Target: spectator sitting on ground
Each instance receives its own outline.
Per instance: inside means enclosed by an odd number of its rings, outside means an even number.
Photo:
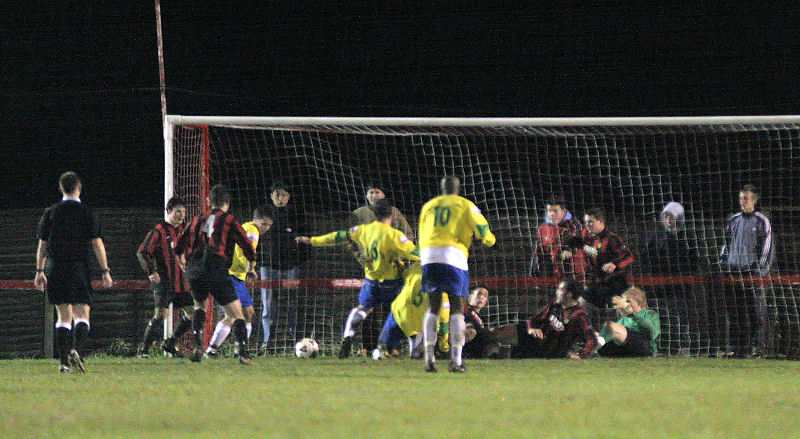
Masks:
[[[513,353],[516,358],[540,357],[549,358],[563,358],[568,356],[575,359],[583,359],[588,358],[592,355],[596,342],[594,331],[590,327],[586,313],[577,301],[583,291],[582,285],[574,279],[567,279],[560,283],[557,290],[555,299],[541,310],[531,319],[525,322],[520,322],[517,327],[518,344],[515,348]],[[585,346],[579,354],[568,354],[576,342],[582,339]]]
[[[463,349],[463,354],[468,358],[484,358],[493,352],[496,352],[497,342],[493,339],[491,331],[484,325],[483,321],[479,315],[480,311],[487,305],[489,297],[489,292],[486,288],[478,287],[472,290],[469,295],[467,304],[464,309],[464,314],[466,326],[466,342]]]

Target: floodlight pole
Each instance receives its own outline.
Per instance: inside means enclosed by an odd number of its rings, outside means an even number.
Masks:
[[[160,0],[155,0],[156,29],[160,96],[162,121],[164,140],[165,175],[164,178],[164,207],[174,193],[173,170],[172,143],[172,129],[167,120],[166,89],[165,82],[165,66],[164,61],[162,27]],[[163,334],[165,339],[173,334],[173,308],[171,303],[169,307],[168,317],[163,320]]]

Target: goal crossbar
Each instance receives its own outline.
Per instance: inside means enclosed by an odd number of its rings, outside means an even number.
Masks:
[[[166,119],[169,125],[194,124],[257,126],[358,125],[363,126],[414,126],[425,127],[440,126],[463,127],[492,127],[525,125],[530,126],[665,126],[702,125],[800,124],[800,115],[740,116],[703,116],[681,117],[566,117],[544,118],[466,117],[462,118],[448,117],[326,117],[266,116],[262,117],[246,116],[200,116],[168,115]]]

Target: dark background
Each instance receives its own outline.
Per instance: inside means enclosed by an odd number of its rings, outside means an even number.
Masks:
[[[162,5],[168,109],[170,114],[243,115],[438,116],[628,116],[798,114],[799,14],[795,3],[707,2],[701,6],[670,2],[659,5],[600,7],[539,2],[525,8],[497,3],[448,9],[388,2],[389,6],[355,6],[343,3],[276,5],[266,2],[219,2],[163,1]],[[156,44],[155,12],[152,2],[25,2],[0,3],[2,71],[0,75],[0,150],[2,156],[0,208],[44,207],[58,198],[56,179],[62,170],[75,169],[85,180],[84,198],[95,206],[150,206],[162,203],[163,155]]]

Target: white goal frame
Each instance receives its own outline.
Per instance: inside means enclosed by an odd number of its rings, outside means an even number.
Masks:
[[[496,127],[500,131],[515,131],[513,127],[521,127],[523,135],[540,128],[544,131],[558,135],[561,128],[574,127],[585,128],[587,132],[592,132],[594,128],[620,128],[624,133],[626,127],[644,127],[645,132],[651,129],[657,132],[662,127],[680,131],[700,127],[712,131],[723,131],[731,127],[749,130],[751,126],[770,125],[780,129],[783,125],[797,127],[800,123],[800,115],[701,116],[659,117],[569,117],[543,118],[504,117],[497,118],[483,117],[330,117],[276,116],[203,116],[167,115],[164,119],[164,202],[172,197],[175,191],[174,157],[173,142],[177,126],[225,126],[233,128],[255,128],[259,127],[279,129],[308,128],[325,130],[330,127],[351,127],[360,134],[361,129],[380,132],[384,131],[396,136],[403,136],[403,132],[396,132],[394,128],[479,128],[491,130]],[[172,318],[165,320],[165,337],[172,332]]]
[[[173,127],[177,125],[198,125],[271,126],[310,126],[341,125],[383,127],[409,126],[426,127],[441,126],[464,127],[503,127],[524,125],[529,126],[554,127],[563,126],[674,126],[776,124],[800,124],[800,115],[748,116],[707,116],[685,117],[586,117],[564,118],[504,118],[470,117],[461,118],[449,117],[304,117],[282,116],[201,116],[167,115],[164,124],[164,152],[165,164],[164,197],[165,201],[172,197],[174,191],[173,168]]]

